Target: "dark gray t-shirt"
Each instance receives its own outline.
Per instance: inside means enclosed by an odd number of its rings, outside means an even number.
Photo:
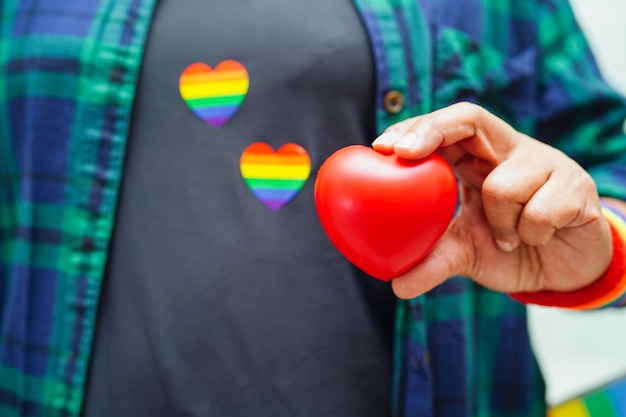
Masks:
[[[389,286],[362,274],[343,258],[329,242],[317,219],[313,198],[314,177],[322,162],[335,150],[353,143],[369,143],[374,136],[373,117],[374,72],[366,34],[350,1],[303,1],[161,0],[153,22],[141,74],[127,152],[125,174],[107,272],[105,278],[85,412],[86,417],[198,416],[211,417],[383,417],[390,414],[392,296]],[[290,167],[287,158],[264,159],[263,153],[251,155],[251,171],[242,170],[242,155],[254,142],[263,142],[277,149],[288,142],[300,146],[310,158],[310,174],[300,189],[307,167],[302,156]],[[230,71],[186,71],[182,100],[179,82],[182,73],[193,63],[202,62],[214,69],[222,61],[235,61],[241,66]],[[292,190],[287,194],[265,194],[258,190],[278,178],[273,187]],[[263,204],[273,198],[288,202],[276,211]],[[233,116],[220,127],[219,118]]]

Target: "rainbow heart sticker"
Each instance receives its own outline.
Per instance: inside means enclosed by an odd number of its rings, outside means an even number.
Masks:
[[[226,60],[217,65],[214,69],[205,64],[200,62],[189,65],[182,73],[179,80],[179,86],[181,97],[194,113],[202,120],[216,128],[222,127],[238,110],[249,89],[249,79],[247,70],[242,64],[234,60]]]
[[[248,186],[259,200],[269,208],[274,211],[278,210],[296,196],[308,179],[311,169],[311,163],[307,151],[299,145],[292,143],[285,144],[276,151],[269,144],[262,142],[256,142],[247,147],[242,154],[240,160],[240,167],[242,176]]]

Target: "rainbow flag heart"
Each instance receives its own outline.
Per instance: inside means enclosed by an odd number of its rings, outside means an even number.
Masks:
[[[216,128],[222,127],[237,112],[249,89],[249,79],[247,69],[240,63],[233,60],[226,60],[217,65],[214,69],[207,65],[200,62],[189,65],[182,73],[179,80],[179,88],[181,96],[190,109],[202,120]]]
[[[269,144],[262,142],[257,142],[250,145],[242,154],[240,160],[240,167],[242,176],[248,186],[257,198],[270,209],[275,211],[281,208],[297,195],[309,177],[311,169],[311,163],[307,151],[299,145],[292,143],[285,144],[276,151]]]

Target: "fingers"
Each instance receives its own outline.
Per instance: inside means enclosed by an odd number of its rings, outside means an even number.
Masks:
[[[468,262],[468,252],[465,248],[468,242],[460,240],[455,234],[449,234],[444,236],[430,254],[425,258],[415,267],[401,276],[393,279],[391,283],[393,291],[399,298],[408,299],[416,297],[429,291],[451,277],[460,274],[463,268]]]
[[[439,153],[453,166],[462,187],[462,207],[456,220],[469,232],[464,237],[473,236],[474,244],[467,244],[472,239],[462,239],[459,233],[447,233],[429,255],[410,271],[392,281],[393,289],[400,298],[409,298],[424,293],[454,275],[466,275],[478,280],[503,275],[492,271],[505,271],[521,277],[531,274],[536,279],[536,271],[546,267],[543,262],[558,264],[564,259],[555,260],[534,256],[544,248],[545,254],[556,248],[579,254],[579,249],[571,235],[582,229],[577,227],[596,224],[601,215],[598,194],[593,180],[581,167],[560,151],[518,132],[505,122],[477,105],[460,103],[392,126],[373,142],[372,147],[380,152],[397,154],[401,158],[420,159],[434,152]],[[510,289],[512,282],[487,281],[493,288]],[[562,272],[557,266],[555,276]]]
[[[599,207],[599,203],[594,182],[588,174],[574,162],[557,151],[542,145],[546,149],[537,149],[533,152],[543,154],[543,158],[537,156],[534,162],[543,168],[535,168],[528,157],[515,157],[502,163],[487,176],[482,187],[483,209],[496,243],[501,250],[509,252],[518,247],[521,242],[529,246],[545,245],[557,231],[567,227],[575,227],[597,218]]]
[[[465,203],[461,211],[468,212],[469,216],[461,214],[453,220],[448,229],[432,251],[416,266],[401,276],[392,279],[392,289],[399,298],[407,299],[416,297],[439,285],[449,278],[457,275],[474,276],[476,264],[476,240],[472,232],[464,225],[469,224],[475,227],[484,229],[485,220],[482,215],[480,191],[469,187],[461,186],[460,191]],[[467,222],[468,217],[475,220]]]
[[[525,206],[520,217],[518,228],[520,239],[527,244],[533,246],[538,246],[547,244],[557,231],[567,228],[575,228],[597,219],[601,214],[598,194],[595,184],[591,178],[582,168],[570,171],[565,168],[561,170],[555,170],[548,181],[535,193]]]
[[[481,107],[470,103],[458,103],[431,113],[401,122],[389,128],[371,144],[374,149],[383,153],[395,153],[402,158],[411,159],[417,159],[425,157],[441,147],[446,147],[457,144],[466,152],[474,156],[491,162],[495,164],[505,159],[509,152],[517,145],[520,134],[505,122]]]
[[[518,232],[518,227],[523,210],[531,198],[545,183],[549,177],[549,172],[543,171],[529,171],[523,176],[519,175],[524,169],[520,160],[508,160],[492,171],[486,178],[482,185],[482,191],[483,209],[495,241],[499,248],[506,252],[510,252],[519,246],[521,238]]]

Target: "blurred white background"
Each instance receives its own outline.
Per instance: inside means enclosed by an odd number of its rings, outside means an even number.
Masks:
[[[530,326],[533,343],[546,379],[547,387],[547,399],[550,404],[557,404],[569,398],[590,390],[614,379],[626,375],[626,308],[603,311],[578,313],[554,309],[532,307],[530,311]],[[591,44],[603,74],[612,85],[626,95],[626,0],[571,0],[578,19]]]

